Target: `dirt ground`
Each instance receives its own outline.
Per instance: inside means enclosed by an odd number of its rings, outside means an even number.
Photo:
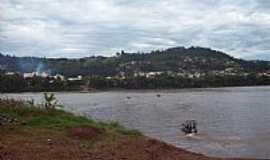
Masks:
[[[102,131],[92,128],[76,128],[67,133],[60,131],[54,131],[47,129],[34,129],[25,128],[21,129],[16,129],[16,133],[10,130],[11,135],[7,133],[0,135],[0,160],[204,160],[208,159],[213,160],[220,158],[212,158],[199,154],[192,153],[144,136],[137,136],[133,137],[127,136],[112,138],[104,138]]]

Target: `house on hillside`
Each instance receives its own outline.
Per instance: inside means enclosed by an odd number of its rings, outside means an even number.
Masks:
[[[70,77],[66,80],[71,81],[81,81],[82,80],[82,76],[80,75],[76,76],[78,77]]]

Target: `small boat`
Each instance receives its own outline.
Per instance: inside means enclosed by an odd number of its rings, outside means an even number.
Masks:
[[[182,124],[182,128],[180,129],[187,135],[191,135],[191,137],[193,133],[193,135],[196,134],[198,132],[197,127],[197,122],[194,120],[186,120],[188,121],[184,121],[186,122]]]

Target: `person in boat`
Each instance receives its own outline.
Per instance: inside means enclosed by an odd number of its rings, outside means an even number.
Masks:
[[[187,120],[186,122],[182,124],[182,131],[186,134],[197,133],[198,132],[197,127],[197,122],[194,120]]]

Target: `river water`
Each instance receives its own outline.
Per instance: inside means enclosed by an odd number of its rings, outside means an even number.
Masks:
[[[232,157],[265,158],[270,158],[270,86],[262,87],[245,87],[227,88],[205,89],[162,90],[143,90],[113,91],[90,93],[69,93],[61,92],[55,94],[60,102],[65,105],[67,110],[92,117],[99,120],[111,120],[118,121],[128,128],[135,128],[140,130],[147,135],[165,141],[174,145],[188,150],[213,156]],[[197,121],[199,134],[192,137],[188,137],[184,136],[180,129],[182,122],[193,119]],[[19,94],[2,94],[1,96],[20,99],[29,99],[33,98],[38,103],[42,102],[42,93],[21,93]]]

